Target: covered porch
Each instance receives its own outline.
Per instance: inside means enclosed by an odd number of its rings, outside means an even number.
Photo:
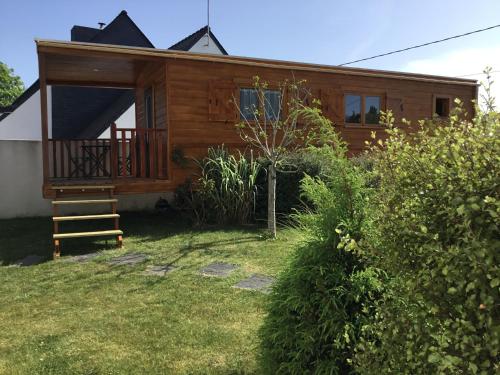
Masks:
[[[107,184],[113,185],[116,194],[159,192],[168,191],[171,187],[169,161],[169,135],[167,123],[166,66],[165,60],[156,56],[140,56],[136,54],[118,53],[107,53],[91,48],[56,48],[38,44],[42,135],[43,175],[43,197],[54,198],[54,186],[91,186]],[[129,127],[118,126],[114,123],[109,123],[101,134],[68,134],[52,136],[48,113],[47,88],[49,86],[69,86],[132,90],[135,98],[135,122]],[[71,189],[73,195],[77,190]]]

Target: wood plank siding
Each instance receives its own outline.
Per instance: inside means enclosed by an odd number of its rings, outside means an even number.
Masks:
[[[245,148],[244,144],[237,133],[234,126],[239,117],[235,106],[230,102],[233,98],[239,101],[239,88],[251,87],[253,76],[257,75],[273,84],[286,79],[305,79],[307,87],[321,100],[324,114],[332,120],[337,130],[348,143],[351,154],[357,154],[363,150],[373,130],[381,137],[385,135],[380,125],[346,125],[344,119],[344,94],[349,93],[381,96],[382,110],[392,109],[398,124],[403,117],[415,123],[420,119],[432,117],[434,107],[434,94],[444,95],[462,99],[469,114],[473,111],[471,100],[476,98],[476,87],[461,85],[383,77],[371,77],[320,72],[291,71],[278,69],[195,61],[167,61],[165,69],[157,69],[156,85],[161,86],[162,76],[166,79],[167,100],[169,105],[167,125],[169,132],[169,150],[180,149],[188,157],[202,157],[209,146],[224,144],[231,148]],[[171,167],[169,175],[173,187],[182,182],[192,171],[170,162]],[[139,84],[136,113],[138,125],[144,123],[143,112],[141,108],[142,89]],[[155,98],[155,105],[164,103],[164,98]],[[163,120],[163,108],[162,114],[156,114]],[[168,70],[168,76],[163,75]]]

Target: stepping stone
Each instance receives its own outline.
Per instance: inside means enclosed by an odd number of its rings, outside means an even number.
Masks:
[[[201,269],[200,272],[203,276],[214,277],[228,277],[230,273],[237,269],[239,266],[231,264],[219,262],[214,263],[210,264],[209,265]]]
[[[259,291],[268,294],[270,293],[273,282],[274,283],[275,279],[271,277],[263,275],[255,274],[246,279],[242,280],[235,285],[234,284],[234,288],[242,289]]]
[[[170,265],[166,265],[165,265],[148,266],[144,272],[145,275],[156,276],[164,276],[168,273],[172,271],[177,267]]]
[[[137,253],[130,253],[128,254],[127,254],[110,259],[107,263],[111,265],[126,265],[130,266],[138,264],[143,262],[147,260],[147,256],[145,254]]]
[[[42,262],[45,258],[41,256],[37,255],[29,255],[24,258],[20,260],[16,263],[16,265],[21,266],[30,266],[38,264]]]
[[[89,261],[94,258],[102,254],[100,253],[102,252],[95,252],[93,253],[83,254],[81,255],[73,256],[68,259],[68,263],[69,262],[83,263]]]

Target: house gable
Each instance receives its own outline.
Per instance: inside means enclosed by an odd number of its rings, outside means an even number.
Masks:
[[[207,42],[208,26],[205,26],[195,32],[167,49],[172,50],[176,50],[197,52],[204,53],[217,53],[225,55],[228,55],[227,51],[224,48],[212,32],[211,29],[209,33],[211,39]]]

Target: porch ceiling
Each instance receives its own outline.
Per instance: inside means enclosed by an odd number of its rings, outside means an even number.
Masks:
[[[87,51],[75,49],[63,49],[55,50],[38,48],[40,75],[44,72],[47,85],[68,85],[102,87],[111,87],[134,88],[139,74],[147,63],[153,59],[135,56],[104,53],[94,53]]]
[[[136,76],[138,69],[137,62],[121,59],[113,59],[101,57],[75,56],[68,56],[47,54],[45,61],[46,76],[47,84],[63,84],[93,86],[135,87]]]

